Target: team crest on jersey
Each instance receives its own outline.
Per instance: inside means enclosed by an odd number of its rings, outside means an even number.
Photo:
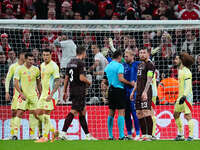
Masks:
[[[22,73],[25,75],[26,75],[26,72]]]
[[[145,68],[145,64],[144,63],[140,63],[142,64],[139,64],[138,69],[139,69],[143,70]]]

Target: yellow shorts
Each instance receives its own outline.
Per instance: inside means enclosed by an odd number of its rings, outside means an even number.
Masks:
[[[192,112],[191,108],[192,110],[191,106],[192,107],[191,103],[185,101],[184,103],[180,105],[179,102],[179,100],[177,100],[175,104],[174,112],[183,112],[185,114],[189,114]]]
[[[36,110],[37,108],[38,97],[36,96],[35,96],[31,98],[27,98],[25,101],[23,100],[19,97],[17,100],[17,109],[26,110]]]
[[[41,97],[38,102],[37,105],[37,109],[50,110],[54,110],[57,103],[57,100],[53,99],[50,101],[46,101],[46,98],[42,97]]]

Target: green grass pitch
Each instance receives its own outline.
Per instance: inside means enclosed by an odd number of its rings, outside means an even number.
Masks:
[[[199,140],[191,141],[192,142],[184,141],[177,141],[167,140],[147,141],[118,141],[120,140],[112,141],[105,140],[91,141],[80,140],[72,141],[61,141],[59,140],[52,143],[51,142],[43,143],[34,143],[34,141],[28,140],[8,141],[6,141],[0,140],[0,150],[199,150],[200,148],[200,142]]]

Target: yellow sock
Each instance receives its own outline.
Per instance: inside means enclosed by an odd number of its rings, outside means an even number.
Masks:
[[[193,137],[193,135],[194,123],[192,119],[191,118],[188,122],[189,132],[189,137]]]
[[[179,134],[182,135],[183,135],[182,125],[182,121],[181,121],[180,117],[176,119],[175,120],[176,124],[178,128]]]
[[[48,136],[50,128],[49,123],[50,125],[48,117],[47,118],[46,114],[42,115],[44,116],[44,135],[43,136],[47,138],[48,138]]]
[[[13,126],[14,134],[12,134],[17,136],[18,134],[18,129],[20,128],[21,122],[21,118],[20,118],[16,116],[13,120]]]
[[[35,134],[35,130],[37,126],[38,128],[38,121],[33,114],[29,114],[29,123],[30,135],[34,135]]]
[[[10,130],[11,128],[10,133],[12,137],[14,134],[14,125],[13,124],[14,120],[13,122],[14,118],[13,116],[10,120]]]
[[[54,132],[55,130],[55,129],[51,123],[50,115],[45,114],[45,117],[48,121],[49,131]]]
[[[155,115],[152,116],[153,124],[153,128],[152,135],[155,136],[156,130],[156,119]]]

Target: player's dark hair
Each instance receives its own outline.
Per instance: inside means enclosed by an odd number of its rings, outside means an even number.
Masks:
[[[49,52],[51,55],[51,50],[48,48],[46,48],[41,51],[43,52]]]
[[[82,53],[86,51],[85,47],[81,46],[78,46],[76,50],[76,54],[79,55],[84,54]]]
[[[24,50],[20,50],[17,52],[17,56],[19,59],[21,55],[25,54],[25,51]]]
[[[113,53],[112,57],[113,59],[117,59],[118,57],[123,56],[123,54],[121,50],[117,50]]]
[[[183,65],[188,68],[189,68],[193,65],[195,61],[194,57],[190,55],[186,52],[182,52],[182,54],[181,52],[179,56],[181,60]]]
[[[29,57],[33,57],[33,54],[31,52],[27,52],[25,55],[25,59],[27,59]]]

